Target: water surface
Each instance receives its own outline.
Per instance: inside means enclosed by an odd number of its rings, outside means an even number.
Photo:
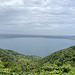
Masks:
[[[70,46],[75,45],[75,41],[74,40],[62,39],[55,39],[41,38],[9,38],[7,39],[0,39],[0,48],[6,49],[10,49],[18,52],[26,55],[35,55],[39,56],[44,57],[58,50],[66,48]]]

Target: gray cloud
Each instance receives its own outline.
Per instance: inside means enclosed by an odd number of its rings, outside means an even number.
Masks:
[[[66,36],[67,33],[74,34],[74,30],[73,29],[75,28],[74,24],[75,24],[74,20],[75,22],[75,4],[74,6],[75,1],[73,0],[74,1],[70,0],[56,0],[58,1],[52,0],[40,0],[42,1],[36,0],[37,1],[33,0],[5,0],[7,1],[3,0],[0,0],[0,32],[5,33],[16,33],[14,32],[19,33],[34,34],[38,33],[36,34],[63,34],[63,35],[65,34]]]

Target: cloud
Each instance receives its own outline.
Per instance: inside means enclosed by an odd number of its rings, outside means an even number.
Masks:
[[[7,1],[2,1],[0,2],[0,6],[4,7],[7,6],[14,6],[19,5],[23,5],[23,1],[21,0],[5,0]]]
[[[14,33],[14,32],[18,33],[16,32],[23,33],[29,33],[36,34],[37,31],[37,34],[62,34],[60,33],[64,34],[63,32],[70,29],[72,32],[72,28],[74,28],[75,26],[74,27],[75,21],[75,1],[69,0],[44,0],[38,1],[40,0],[0,0],[0,29],[1,29],[0,31],[2,32],[6,31],[5,32],[7,31],[8,33],[8,31]],[[64,33],[67,34],[67,33],[68,32]],[[74,30],[73,33],[74,35]],[[51,32],[53,33],[50,33]]]

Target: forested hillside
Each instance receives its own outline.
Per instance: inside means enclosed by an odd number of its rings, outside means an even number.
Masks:
[[[36,62],[42,58],[40,56],[28,55],[21,54],[17,52],[10,50],[5,49],[5,50],[0,48],[0,57],[8,57],[9,59],[9,61],[13,61],[21,58],[29,59],[35,62]]]
[[[11,50],[8,50],[0,49],[0,75],[75,75],[75,46],[73,46],[69,47],[69,48],[57,51],[43,58],[36,56],[30,56],[21,54]]]
[[[51,64],[58,64],[56,65],[60,66],[64,64],[70,64],[75,67],[75,46],[73,46],[69,47],[69,48],[57,51],[45,57],[41,60],[39,62],[41,65],[48,62]]]

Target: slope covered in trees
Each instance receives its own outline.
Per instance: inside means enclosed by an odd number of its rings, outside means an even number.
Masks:
[[[57,64],[59,66],[64,64],[68,64],[66,63],[70,64],[75,67],[75,46],[73,46],[69,47],[69,48],[57,51],[45,57],[38,62],[41,64],[41,65],[48,62],[51,64]]]
[[[21,54],[17,52],[10,50],[5,49],[5,50],[0,48],[0,57],[8,57],[9,59],[9,61],[13,61],[21,58],[29,59],[35,62],[36,62],[42,58],[40,56],[28,55]]]
[[[0,49],[0,75],[75,75],[75,46],[73,46],[69,47],[69,48],[57,51],[43,58],[36,56],[30,56],[21,54],[11,50],[6,50]]]

